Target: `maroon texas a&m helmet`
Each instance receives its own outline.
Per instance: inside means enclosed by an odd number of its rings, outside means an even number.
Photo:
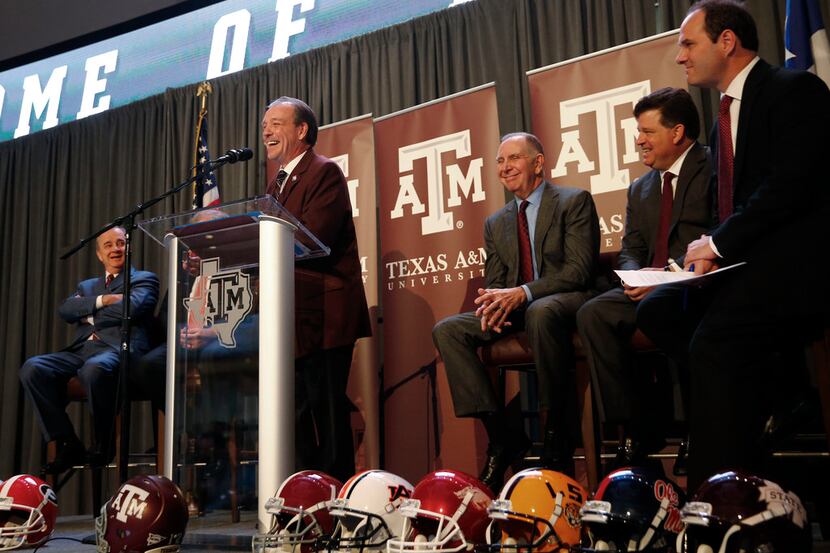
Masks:
[[[122,484],[110,500],[102,507],[100,516],[96,520],[96,537],[98,553],[170,553],[179,551],[188,520],[187,506],[181,491],[172,481],[162,476],[141,475],[133,478]]]

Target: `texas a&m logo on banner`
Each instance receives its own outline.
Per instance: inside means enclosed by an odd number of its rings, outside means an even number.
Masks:
[[[315,150],[320,154],[330,158],[339,165],[346,179],[358,243],[364,288],[370,307],[377,304],[377,220],[375,211],[376,201],[374,140],[373,118],[367,115],[321,127],[319,133]]]
[[[533,130],[543,143],[546,153],[547,178],[557,184],[582,188],[592,192],[600,216],[601,244],[602,251],[616,251],[620,249],[625,220],[626,190],[631,183],[649,170],[642,162],[637,145],[637,123],[633,116],[633,108],[637,101],[654,90],[668,86],[686,88],[686,83],[682,68],[674,63],[677,47],[677,30],[667,33],[533,71],[528,73]]]
[[[421,218],[421,234],[426,235],[450,231],[455,228],[453,212],[448,208],[461,206],[463,197],[473,203],[485,200],[486,196],[483,188],[482,169],[484,164],[483,157],[472,157],[471,138],[471,129],[465,129],[458,132],[433,138],[419,143],[404,146],[398,149],[399,187],[394,207],[390,213],[392,220],[404,217],[406,208],[412,214],[424,214]],[[421,198],[415,185],[415,163],[418,159],[426,163],[426,169],[424,181],[426,185],[426,199]],[[468,161],[466,173],[459,163],[448,163],[444,165],[442,156],[447,153],[453,154],[458,161],[464,160]],[[459,228],[463,227],[463,223],[459,222]]]
[[[441,413],[451,413],[450,394],[430,335],[435,322],[449,315],[471,309],[476,288],[483,285],[485,256],[483,234],[484,220],[505,204],[505,193],[497,177],[496,154],[500,142],[495,87],[491,84],[376,119],[375,127],[381,255],[380,272],[383,313],[384,410],[385,418],[385,465],[405,478],[418,479],[442,463],[460,467],[460,459],[474,459],[474,437],[460,419],[441,417]],[[414,378],[429,373],[436,378]]]
[[[376,145],[380,191],[380,216],[383,290],[385,295],[403,289],[429,290],[441,307],[449,307],[445,300],[452,300],[453,307],[447,313],[457,311],[458,303],[470,279],[483,277],[484,259],[482,231],[485,217],[504,205],[504,193],[496,175],[495,157],[499,135],[494,86],[482,87],[381,118],[375,121]]]

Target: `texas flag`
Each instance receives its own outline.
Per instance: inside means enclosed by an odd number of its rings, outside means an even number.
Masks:
[[[819,2],[815,0],[787,0],[786,9],[785,38],[785,67],[807,70],[816,74],[830,87],[830,45],[822,18]]]

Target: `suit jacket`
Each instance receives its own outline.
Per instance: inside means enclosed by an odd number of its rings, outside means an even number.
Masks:
[[[371,335],[371,328],[362,280],[355,230],[346,180],[337,164],[309,149],[293,171],[277,199],[289,211],[324,244],[332,250],[329,256],[298,263],[295,279],[295,314],[296,358],[318,350],[353,345],[358,338]]]
[[[749,73],[742,95],[737,134],[733,176],[734,196],[734,213],[713,231],[712,239],[727,264],[747,260],[746,273],[749,280],[744,293],[761,295],[780,312],[790,314],[793,310],[811,313],[826,309],[827,266],[822,228],[830,216],[830,198],[825,160],[830,150],[830,92],[825,84],[813,74],[773,67],[761,59]],[[712,137],[713,152],[717,152],[717,124]]]
[[[696,142],[687,154],[677,179],[669,231],[669,255],[681,264],[688,244],[710,229],[714,223],[711,182],[712,168],[705,147]],[[624,270],[637,270],[652,265],[659,225],[662,190],[662,182],[659,170],[652,170],[633,182],[628,190],[625,231],[618,259],[619,267]]]
[[[541,184],[544,188],[536,222],[533,247],[536,255],[539,278],[526,284],[534,299],[560,292],[581,291],[589,290],[593,286],[599,249],[599,230],[597,213],[590,193],[581,189],[557,186],[545,181]],[[487,254],[485,269],[486,288],[503,288],[516,286],[519,278],[519,257],[517,227],[518,209],[515,200],[510,202],[486,220],[484,228],[485,249]]]
[[[58,310],[61,317],[68,323],[77,325],[74,340],[65,350],[71,349],[89,338],[93,333],[116,352],[120,350],[120,330],[123,305],[119,302],[96,310],[96,300],[99,295],[124,293],[124,272],[122,271],[106,288],[104,277],[88,279],[79,283],[76,293],[63,301]],[[130,339],[131,351],[138,354],[146,352],[150,346],[148,335],[159,291],[159,280],[155,274],[147,271],[138,271],[133,268],[131,272],[130,316],[132,320]],[[87,324],[84,319],[93,316],[94,325]]]

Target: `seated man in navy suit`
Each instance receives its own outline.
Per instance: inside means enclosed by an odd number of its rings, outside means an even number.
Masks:
[[[124,228],[114,227],[97,238],[96,253],[105,270],[104,275],[82,281],[74,294],[61,303],[59,314],[68,323],[76,325],[75,337],[71,344],[59,352],[29,358],[20,369],[20,380],[37,414],[45,440],[58,442],[58,451],[55,460],[44,467],[44,472],[58,474],[77,464],[87,463],[100,467],[112,459],[114,452],[111,435],[116,408],[115,403],[119,360],[126,236]],[[140,354],[148,350],[147,326],[158,298],[159,282],[156,274],[131,269],[131,315],[132,320],[130,349],[133,354]],[[79,378],[87,394],[94,424],[94,444],[87,455],[65,411],[67,382],[74,376]]]
[[[689,92],[676,88],[663,88],[641,98],[633,108],[638,127],[637,145],[641,148],[643,164],[653,169],[628,187],[625,232],[618,260],[619,268],[625,270],[662,270],[672,257],[682,266],[686,246],[713,226],[714,218],[710,184],[712,169],[705,148],[696,141],[700,130],[698,113]],[[659,451],[665,443],[661,429],[662,422],[652,415],[653,401],[647,400],[652,388],[645,390],[635,383],[635,364],[631,349],[631,337],[635,333],[637,310],[641,301],[653,291],[653,287],[629,287],[622,285],[607,291],[583,305],[577,315],[577,322],[592,374],[599,413],[606,424],[624,425],[624,436],[620,443],[614,465],[618,467],[644,464],[647,455]]]

